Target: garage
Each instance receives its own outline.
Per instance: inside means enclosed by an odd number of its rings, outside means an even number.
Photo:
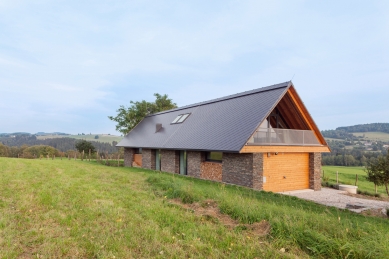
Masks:
[[[268,153],[264,154],[263,169],[263,188],[265,191],[280,192],[295,190],[308,189],[309,187],[309,153]]]

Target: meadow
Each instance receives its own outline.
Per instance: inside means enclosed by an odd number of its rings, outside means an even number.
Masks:
[[[351,185],[355,185],[356,175],[358,175],[358,190],[363,192],[367,192],[370,194],[375,194],[375,189],[374,184],[366,180],[366,174],[363,167],[355,167],[333,166],[323,166],[322,168],[324,171],[324,176],[323,181],[332,184],[336,184],[336,172],[338,172],[338,179],[339,183]],[[377,192],[383,196],[387,196],[384,186],[377,186]]]
[[[389,258],[389,221],[385,218],[371,217],[320,205],[293,197],[259,191],[176,175],[135,168],[108,167],[94,162],[67,160],[35,160],[0,158],[0,258],[297,258]],[[217,213],[206,213],[207,208],[218,208]],[[255,226],[264,227],[259,230]]]
[[[357,132],[352,134],[358,137],[363,137],[364,140],[378,141],[389,142],[389,133],[381,132]]]

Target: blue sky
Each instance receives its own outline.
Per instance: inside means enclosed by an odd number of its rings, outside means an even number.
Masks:
[[[46,1],[0,0],[0,132],[30,132],[105,133],[118,134],[115,130],[115,124],[106,117],[114,114],[119,105],[129,105],[130,100],[153,100],[153,93],[167,94],[180,106],[211,99],[286,81],[292,79],[297,90],[318,126],[322,130],[351,125],[378,122],[389,122],[389,1],[169,1]]]

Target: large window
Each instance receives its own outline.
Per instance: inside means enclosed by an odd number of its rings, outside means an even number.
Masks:
[[[215,162],[221,163],[222,161],[223,153],[221,152],[207,152],[206,155],[206,161]]]

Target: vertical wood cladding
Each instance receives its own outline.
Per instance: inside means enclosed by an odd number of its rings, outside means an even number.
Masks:
[[[309,188],[314,190],[317,191],[321,190],[321,153],[309,153]]]
[[[222,172],[222,181],[228,183],[244,186],[257,189],[262,189],[263,158],[263,154],[261,153],[223,153]]]
[[[201,165],[201,171],[200,178],[210,180],[222,182],[222,165],[221,163],[211,162],[202,162]]]
[[[179,151],[173,150],[161,150],[161,171],[175,173],[179,174]]]
[[[188,175],[193,177],[200,178],[201,176],[201,165],[204,160],[204,154],[203,152],[193,151],[188,151],[187,154],[187,173]]]
[[[263,189],[266,191],[280,192],[287,191],[303,189],[309,188],[309,153],[278,153],[276,156],[275,153],[268,153],[271,155],[269,156],[265,154],[263,167],[264,169],[264,177],[266,177],[266,181],[263,185]]]
[[[155,163],[156,161],[155,154],[155,150],[151,149],[142,149],[142,168],[144,168],[154,170],[156,169]]]
[[[124,166],[127,167],[132,167],[132,165],[134,158],[135,150],[132,148],[125,148],[124,151]]]

